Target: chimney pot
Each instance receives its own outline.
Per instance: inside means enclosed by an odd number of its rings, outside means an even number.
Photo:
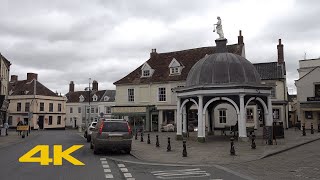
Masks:
[[[70,81],[69,88],[69,92],[74,92],[74,82],[72,81]]]
[[[11,79],[10,82],[14,82],[18,81],[18,76],[16,75],[11,75]]]
[[[156,49],[152,49],[150,54],[150,58],[155,57],[157,54]]]
[[[39,74],[33,73],[27,73],[27,80],[30,81],[35,80],[33,79],[37,80],[39,79],[37,79],[38,75]]]

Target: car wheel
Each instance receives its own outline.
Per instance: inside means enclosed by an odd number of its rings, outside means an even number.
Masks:
[[[131,150],[131,146],[130,146],[126,148],[125,151],[127,154],[130,154]]]
[[[93,148],[93,152],[94,154],[98,154],[98,149],[95,145]]]
[[[87,136],[87,142],[90,142],[91,140],[91,136]]]

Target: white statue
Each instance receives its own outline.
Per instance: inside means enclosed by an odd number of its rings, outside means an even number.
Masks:
[[[217,39],[224,39],[224,36],[222,28],[221,18],[219,16],[217,17],[218,21],[217,24],[214,24],[214,28],[213,32],[215,32],[216,29],[218,36],[219,34],[219,38]]]

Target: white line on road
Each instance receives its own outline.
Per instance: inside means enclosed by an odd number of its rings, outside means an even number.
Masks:
[[[124,173],[124,177],[129,178],[133,177],[132,176],[131,173]]]
[[[125,180],[135,180],[135,178],[128,178]]]
[[[111,171],[111,169],[104,169],[105,174],[106,173],[110,173]]]
[[[126,166],[123,164],[118,164],[118,167],[123,168]]]
[[[105,162],[106,158],[100,158],[100,160],[104,160]]]
[[[108,162],[106,161],[101,161],[102,164],[108,164]]]
[[[121,168],[119,169],[123,172],[128,172],[128,169],[126,168]]]
[[[151,172],[153,175],[160,179],[167,179],[184,178],[197,177],[201,177],[210,176],[210,173],[206,173],[208,172],[201,170],[200,168],[197,168],[193,169],[183,169],[175,170],[159,171],[155,171]]]
[[[104,169],[105,168],[109,168],[109,165],[102,165]]]
[[[197,169],[185,169],[175,170],[161,171],[155,171],[151,172],[152,174],[166,172],[180,172],[193,171],[197,171],[201,169],[199,168],[195,168]]]
[[[110,179],[114,178],[112,174],[105,174],[105,178]]]

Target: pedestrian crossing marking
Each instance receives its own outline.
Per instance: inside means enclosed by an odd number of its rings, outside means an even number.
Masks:
[[[131,173],[124,173],[124,177],[129,178],[133,177],[132,176]]]
[[[177,170],[159,171],[155,171],[151,172],[156,178],[163,179],[171,179],[186,178],[197,177],[201,177],[210,176],[210,173],[206,173],[208,172],[201,170],[200,168],[197,168],[193,169],[181,169]]]
[[[113,179],[114,178],[112,174],[105,174],[105,178],[109,179]]]
[[[123,164],[118,164],[118,167],[123,168],[126,166]]]
[[[110,174],[111,170],[109,169],[104,169],[104,172],[109,172]]]
[[[121,168],[119,169],[123,172],[128,172],[128,169],[126,168]]]
[[[102,164],[103,168],[109,168],[109,165],[104,164],[103,166]]]
[[[108,164],[108,162],[106,161],[101,161],[102,164]]]
[[[100,160],[106,160],[106,158],[100,158]]]

